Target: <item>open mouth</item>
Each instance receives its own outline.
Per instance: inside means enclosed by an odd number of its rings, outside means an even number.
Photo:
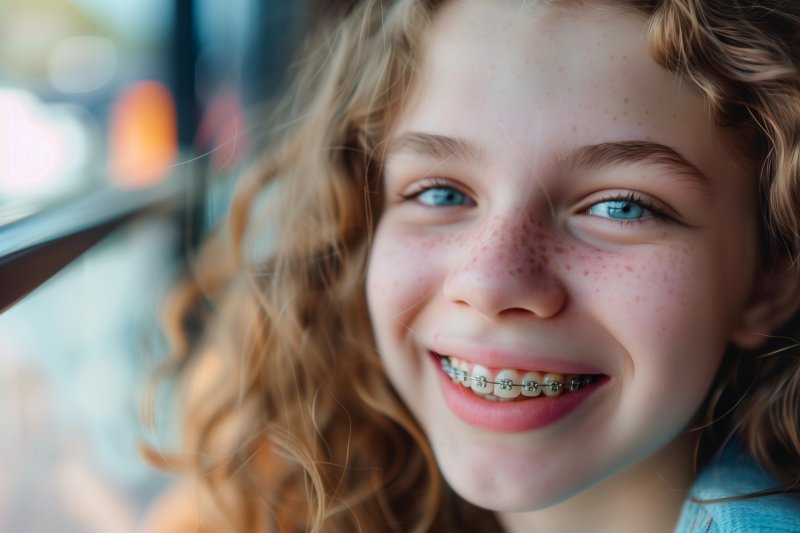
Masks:
[[[450,356],[432,353],[439,360],[442,369],[453,381],[470,390],[477,396],[489,401],[508,402],[526,401],[539,397],[554,397],[574,392],[591,385],[606,377],[602,374],[564,374],[546,371],[511,369],[492,369]]]

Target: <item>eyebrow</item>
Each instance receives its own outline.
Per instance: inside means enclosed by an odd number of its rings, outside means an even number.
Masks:
[[[420,154],[442,160],[454,158],[477,164],[484,160],[485,154],[481,147],[463,138],[420,132],[409,132],[390,140],[386,149],[386,158],[396,153],[407,153]]]
[[[579,146],[570,152],[555,156],[556,168],[578,168],[597,169],[629,165],[639,165],[654,166],[671,169],[674,175],[684,178],[705,192],[711,192],[711,181],[699,168],[690,162],[674,149],[666,145],[649,141],[630,140]],[[386,159],[397,153],[405,153],[420,154],[442,160],[454,158],[477,164],[485,160],[485,153],[480,146],[464,138],[421,132],[408,132],[388,141],[385,153]]]
[[[595,169],[636,164],[640,165],[664,167],[671,169],[673,174],[684,178],[706,192],[711,192],[711,181],[699,168],[690,162],[674,149],[666,145],[652,142],[635,140],[631,141],[612,142],[581,146],[565,155],[556,157],[556,162],[560,168],[582,168]]]

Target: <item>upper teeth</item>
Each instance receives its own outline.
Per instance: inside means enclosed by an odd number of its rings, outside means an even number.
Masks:
[[[520,377],[520,373],[516,370],[510,369],[503,369],[494,373],[484,366],[476,364],[472,365],[459,359],[444,356],[440,358],[443,370],[452,378],[479,395],[483,396],[493,394],[496,398],[513,399],[520,396],[535,397],[543,393],[547,396],[558,396],[565,390],[573,391],[592,383],[592,377],[587,375],[582,376],[551,373],[542,373],[530,370]]]

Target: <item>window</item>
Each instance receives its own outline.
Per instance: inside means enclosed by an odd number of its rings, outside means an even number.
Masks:
[[[159,303],[179,270],[181,257],[194,246],[225,203],[232,180],[245,166],[250,148],[258,143],[259,113],[251,112],[278,91],[312,7],[305,1],[260,0],[4,0],[0,5],[0,391],[0,472],[0,531],[132,531],[166,480],[139,461],[136,446],[147,435],[137,418],[150,373],[164,354],[157,335]]]

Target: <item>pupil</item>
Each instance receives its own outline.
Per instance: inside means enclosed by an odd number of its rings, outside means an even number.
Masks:
[[[460,203],[459,193],[450,189],[437,189],[433,191],[433,198],[436,203],[445,204],[451,205]]]

